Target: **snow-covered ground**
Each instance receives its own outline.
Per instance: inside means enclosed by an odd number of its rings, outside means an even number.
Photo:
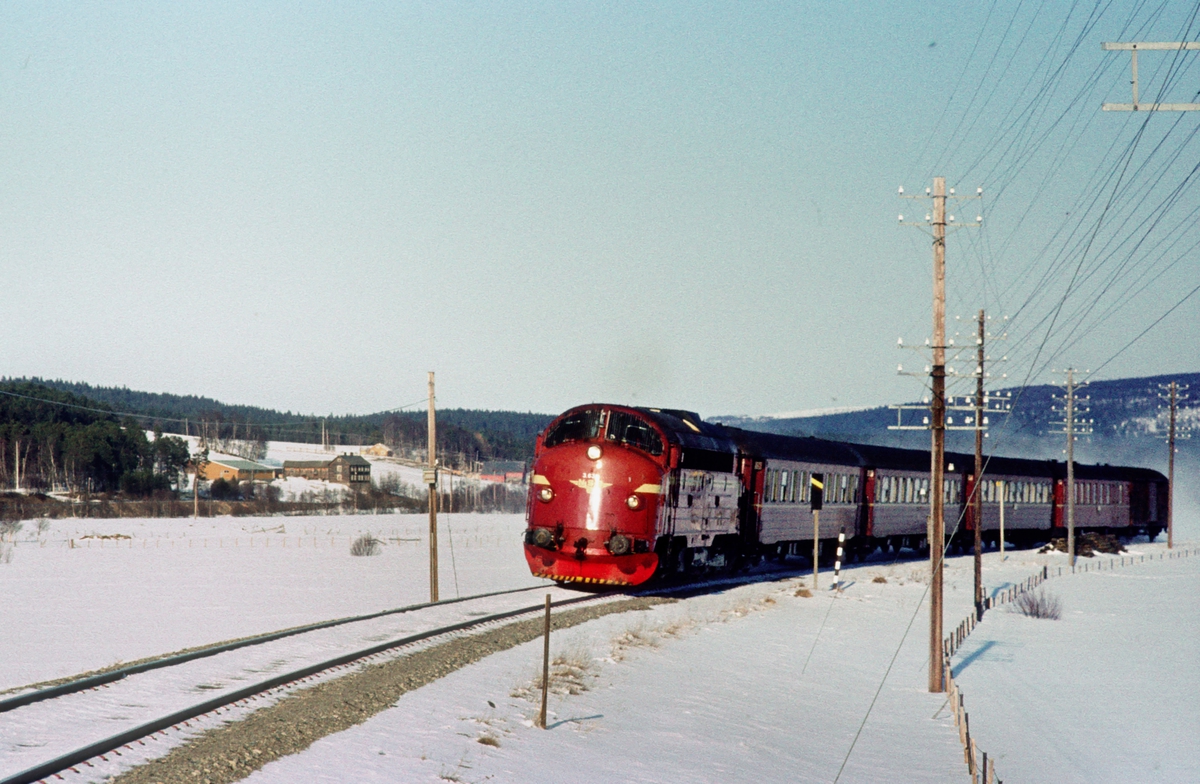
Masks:
[[[638,613],[607,617],[554,635],[553,648],[575,689],[552,695],[550,731],[533,728],[540,642],[494,656],[403,697],[393,709],[254,774],[255,781],[593,781],[834,780],[845,762],[839,781],[963,781],[962,749],[941,697],[926,693],[927,610],[923,561],[875,562],[846,569],[844,594],[831,596],[826,572],[816,598],[796,597],[797,579],[739,587]],[[313,517],[51,521],[41,534],[27,522],[8,562],[0,565],[0,625],[0,688],[8,688],[195,645],[423,601],[427,593],[427,519],[422,514]],[[1199,768],[1196,713],[1186,701],[1200,681],[1195,653],[1198,556],[1051,579],[1046,588],[1063,596],[1067,609],[1062,621],[1033,621],[998,610],[990,613],[955,659],[976,741],[996,757],[1004,780],[1182,780]],[[521,551],[519,515],[450,515],[440,530],[442,597],[545,583],[530,577]],[[1012,551],[984,555],[984,584],[992,595],[1046,567],[1055,576],[1066,556]],[[972,558],[958,556],[946,564],[946,629],[972,610]],[[367,531],[387,542],[379,557],[350,557],[350,540]],[[1132,555],[1163,553],[1161,543],[1131,545]]]
[[[35,521],[26,521],[11,551],[11,562],[0,564],[0,663],[0,690],[180,649],[318,621],[399,607],[428,600],[428,516],[394,514],[308,517],[165,519],[53,519],[39,536]],[[519,515],[439,515],[440,595],[445,598],[543,583],[530,575],[522,553],[523,518]],[[364,532],[385,541],[380,556],[351,557],[350,542]],[[118,534],[129,539],[95,539]]]
[[[924,639],[915,626],[852,753],[851,744],[921,595],[922,584],[898,581],[884,585],[860,582],[844,596],[796,597],[797,580],[741,587],[634,614],[611,616],[556,634],[551,641],[557,670],[565,676],[550,700],[548,730],[535,729],[541,645],[539,640],[498,655],[402,697],[396,707],[357,727],[315,743],[307,752],[272,763],[246,780],[258,784],[299,781],[322,782],[600,782],[833,781],[845,761],[841,782],[961,782],[965,777],[960,746],[951,720],[944,713],[935,718],[941,699],[924,691]]]
[[[977,743],[998,761],[1004,780],[1090,784],[1138,782],[1195,782],[1200,780],[1200,707],[1200,554],[1187,558],[1141,563],[1050,580],[1044,590],[1062,601],[1061,620],[1032,619],[1012,612],[995,611],[977,628],[953,660],[956,679],[963,692]],[[1159,554],[1163,548],[1141,545],[1130,550]]]

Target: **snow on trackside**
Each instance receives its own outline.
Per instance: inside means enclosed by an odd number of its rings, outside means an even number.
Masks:
[[[0,689],[7,689],[194,646],[314,622],[403,606],[428,600],[428,516],[415,514],[339,516],[100,519],[51,519],[41,532],[37,523],[27,522],[11,546],[11,561],[0,565],[0,627],[9,631],[0,636]],[[443,514],[439,516],[440,595],[445,598],[544,583],[530,576],[522,551],[522,515]],[[351,557],[351,541],[365,532],[384,541],[380,556]]]
[[[534,727],[539,703],[540,639],[501,653],[402,697],[396,706],[359,726],[317,742],[305,752],[272,763],[246,780],[255,784],[306,782],[598,782],[833,781],[924,590],[921,582],[878,584],[862,581],[843,596],[796,597],[799,580],[743,586],[642,612],[609,616],[552,636],[553,674],[547,731]],[[906,782],[961,782],[965,777],[961,749],[951,719],[938,711],[942,698],[924,691],[924,636],[916,624],[842,773],[841,782],[876,782],[886,773]]]
[[[1005,780],[1091,784],[1135,782],[1196,782],[1200,777],[1200,714],[1195,702],[1200,689],[1200,602],[1200,554],[1113,568],[1109,556],[1090,562],[1106,569],[1049,580],[1044,590],[1063,601],[1060,620],[1033,619],[1013,612],[992,612],[963,645],[953,662],[956,680],[963,692],[976,742],[995,759]],[[1160,555],[1162,548],[1142,545],[1130,549]]]

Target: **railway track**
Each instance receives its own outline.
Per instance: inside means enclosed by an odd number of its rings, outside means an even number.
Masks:
[[[435,605],[426,604],[306,626],[172,656],[14,696],[4,701],[0,715],[0,784],[37,782],[111,752],[119,754],[130,744],[219,710],[225,713],[259,695],[284,692],[358,662],[485,627],[543,609],[542,603],[532,604],[522,594],[546,589],[538,587],[478,595]],[[580,595],[552,587],[557,606],[602,601],[605,595]],[[213,693],[211,698],[196,702],[196,694]],[[114,724],[122,729],[110,735]],[[96,740],[79,744],[82,737]]]
[[[33,784],[100,761],[109,762],[108,755],[124,756],[153,736],[175,729],[193,730],[189,723],[222,716],[220,722],[248,715],[261,706],[248,704],[267,695],[276,698],[367,662],[510,622],[542,612],[544,603],[530,603],[522,594],[550,592],[555,609],[640,596],[689,596],[757,582],[807,575],[806,570],[781,565],[757,568],[750,573],[625,593],[580,594],[572,589],[542,586],[489,593],[433,604],[423,604],[299,627],[166,657],[15,696],[0,702],[0,784]],[[218,692],[208,699],[196,701],[196,693]],[[407,624],[394,624],[396,618],[406,618]]]

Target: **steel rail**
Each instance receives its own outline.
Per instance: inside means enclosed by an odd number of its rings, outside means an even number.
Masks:
[[[363,615],[331,620],[258,635],[232,642],[215,644],[182,654],[170,655],[103,673],[76,679],[58,685],[20,694],[0,701],[0,714],[37,702],[83,691],[120,680],[128,676],[156,669],[174,666],[198,659],[331,627],[424,609],[435,605],[446,605],[502,595],[537,590],[544,586],[533,586],[525,588],[503,590],[446,600],[436,603],[427,602]]]
[[[346,654],[282,674],[178,711],[67,753],[0,780],[0,784],[32,784],[95,757],[118,749],[130,743],[221,708],[284,685],[396,648],[518,616],[542,611],[545,605],[540,603],[422,632]],[[615,594],[597,594],[564,600],[556,603],[557,607],[602,600]]]

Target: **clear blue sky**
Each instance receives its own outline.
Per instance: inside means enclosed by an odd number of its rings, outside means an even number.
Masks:
[[[1121,3],[1035,8],[1002,3],[576,4],[59,4],[5,3],[0,14],[0,375],[53,377],[311,412],[368,412],[410,403],[425,394],[425,370],[437,370],[440,406],[553,411],[595,399],[691,408],[708,415],[878,404],[919,397],[921,381],[896,375],[896,365],[921,366],[922,358],[895,348],[897,337],[920,343],[930,332],[930,240],[917,228],[897,228],[897,215],[924,217],[925,205],[896,197],[899,184],[918,194],[936,173],[964,192],[985,188],[985,200],[960,205],[963,217],[985,214],[984,227],[954,233],[948,249],[949,315],[1010,314],[1009,379],[1053,380],[1048,369],[1071,364],[1111,377],[1198,370],[1200,295],[1189,298],[1131,349],[1116,353],[1200,283],[1195,175],[1200,115],[1103,114],[1100,101],[1129,101],[1128,54],[1101,52],[1101,40],[1196,40],[1200,27],[1180,3]],[[1193,101],[1198,57],[1142,54],[1142,100],[1166,84],[1165,100]]]

